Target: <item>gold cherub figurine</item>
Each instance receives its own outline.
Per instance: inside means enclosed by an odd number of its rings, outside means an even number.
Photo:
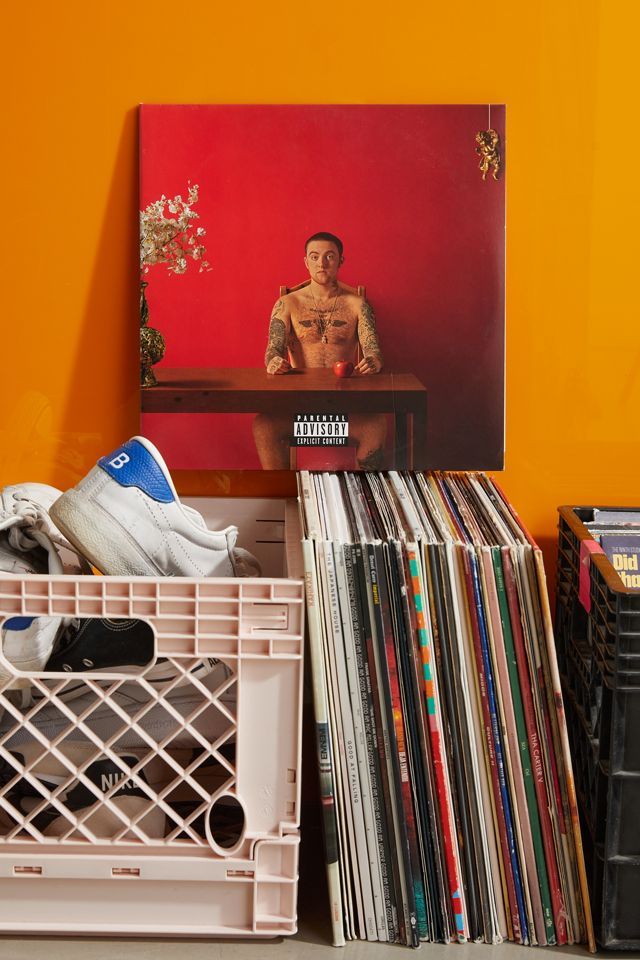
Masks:
[[[485,131],[479,131],[475,138],[478,145],[475,149],[480,158],[479,168],[482,173],[482,179],[486,180],[487,174],[491,168],[494,180],[497,180],[500,167],[499,135],[493,128]]]

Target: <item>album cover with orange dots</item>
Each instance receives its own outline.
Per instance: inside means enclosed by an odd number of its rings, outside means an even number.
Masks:
[[[502,469],[504,454],[505,255],[505,107],[482,105],[363,105],[303,106],[144,105],[140,109],[141,432],[159,446],[170,468],[178,470],[275,470]]]

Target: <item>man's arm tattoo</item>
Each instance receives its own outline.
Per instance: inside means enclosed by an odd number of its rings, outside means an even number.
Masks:
[[[276,357],[286,360],[287,352],[287,341],[288,341],[286,324],[280,315],[283,307],[283,301],[279,300],[273,311],[270,322],[267,348],[265,355],[265,366],[268,366],[271,361]]]
[[[378,356],[382,362],[382,354],[376,330],[376,322],[374,313],[369,303],[365,301],[363,301],[358,321],[358,337],[364,356]]]

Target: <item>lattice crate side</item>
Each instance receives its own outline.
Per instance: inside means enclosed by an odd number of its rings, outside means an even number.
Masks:
[[[195,817],[180,820],[185,830],[174,829],[170,840],[148,838],[141,814],[123,817],[116,840],[93,835],[84,814],[73,820],[63,841],[34,833],[19,839],[20,823],[0,850],[0,926],[2,930],[144,934],[271,936],[295,932],[299,831],[302,675],[303,586],[300,580],[208,580],[95,577],[20,577],[0,575],[0,623],[10,616],[102,617],[146,620],[154,630],[157,654],[185,664],[217,656],[235,672],[235,758],[226,783],[207,797],[215,802],[229,793],[244,809],[244,830],[236,847],[221,849],[207,832],[204,840],[193,830]],[[110,754],[110,743],[93,734],[83,713],[69,725],[87,734],[95,755]],[[70,678],[65,674],[51,691],[34,675],[50,702],[66,710],[57,695]],[[110,704],[124,677],[93,673],[114,680],[108,692],[97,693],[98,701]],[[40,736],[41,749],[54,754],[67,735],[65,731],[49,740]],[[88,763],[79,761],[64,774],[83,782]],[[148,757],[137,766],[122,769],[129,779],[139,783]],[[197,772],[196,762],[179,768],[176,782],[186,781]],[[162,743],[148,747],[152,759],[170,759]],[[41,806],[62,804],[54,789],[45,793]],[[208,748],[213,757],[225,740],[226,734]],[[117,789],[116,785],[104,795],[106,808]],[[166,806],[166,792],[158,791],[157,804]],[[18,715],[18,725],[28,729],[31,721]],[[189,730],[196,712],[180,722]],[[20,776],[29,776],[34,766],[26,763]],[[140,727],[138,712],[127,726]],[[152,703],[168,709],[165,696]],[[60,902],[70,905],[67,912],[60,910]],[[35,884],[23,881],[37,876]]]
[[[47,577],[32,578],[0,577],[0,617],[52,615],[54,598],[63,597],[66,615],[104,617],[109,605],[117,604],[121,616],[144,619],[154,630],[157,640],[157,654],[179,659],[184,658],[218,657],[233,664],[237,675],[237,788],[247,815],[249,836],[281,835],[284,830],[297,828],[299,813],[299,791],[302,663],[303,649],[303,585],[296,581],[214,579],[203,581],[190,579]],[[278,769],[273,768],[270,743],[277,744]],[[196,629],[207,623],[215,625],[213,634]],[[118,677],[117,671],[99,675]],[[250,813],[255,805],[255,822]],[[7,592],[10,602],[3,602]]]
[[[210,798],[206,790],[194,780],[192,766],[183,767],[157,744],[145,737],[144,718],[137,724],[143,709],[131,719],[119,712],[106,691],[90,682],[83,687],[83,693],[94,691],[90,709],[77,715],[56,695],[69,684],[69,674],[53,675],[52,690],[31,673],[43,699],[44,710],[53,707],[66,725],[61,732],[39,730],[31,721],[37,707],[22,713],[10,699],[2,697],[3,712],[14,720],[0,740],[0,752],[11,775],[3,787],[0,803],[3,815],[11,820],[9,826],[4,825],[3,846],[36,842],[56,843],[43,835],[36,819],[45,808],[58,812],[62,827],[58,841],[80,840],[95,844],[104,839],[95,835],[90,805],[98,803],[100,815],[111,817],[110,839],[113,844],[134,840],[155,846],[162,845],[162,837],[149,838],[144,811],[122,810],[112,802],[119,783],[101,794],[86,774],[93,763],[111,760],[126,782],[143,791],[147,800],[169,817],[169,830],[177,823],[162,794],[145,784],[152,762],[164,763],[167,793],[186,783],[203,808]],[[117,613],[133,619],[144,612],[160,637],[159,648],[188,670],[193,662],[195,647],[194,627],[185,621],[174,622],[173,613],[190,614],[183,604],[190,604],[195,584],[151,579],[42,577],[21,579],[14,577],[0,587],[11,599],[0,613],[15,613],[19,608],[24,616],[53,613],[94,617]],[[139,732],[145,753],[131,763],[123,763],[112,742],[132,728]],[[118,717],[115,736],[102,740],[91,727],[101,703],[110,705],[109,715]],[[34,768],[46,754],[48,764],[57,763],[60,787],[46,790],[34,775]],[[19,781],[29,785],[38,799],[28,813],[15,807],[8,792]],[[89,792],[90,802],[86,804],[87,814],[74,814],[64,801],[63,790],[83,788]],[[161,609],[166,597],[171,607],[170,627],[174,631],[166,649],[162,649],[167,616]],[[192,731],[191,715],[185,719],[173,709],[174,729]],[[192,841],[204,845],[185,818],[179,817],[179,825]],[[201,758],[215,753],[208,741],[199,739]],[[149,688],[149,707],[163,709],[165,701],[157,699]],[[31,758],[22,745],[15,744],[15,739],[27,736]],[[93,673],[91,677],[111,677],[115,689],[119,683],[112,673]],[[209,710],[216,698],[202,699],[199,706]],[[84,743],[75,745],[69,756],[69,738],[74,736]],[[130,682],[143,684],[143,678],[128,678]],[[71,682],[79,682],[78,674]]]

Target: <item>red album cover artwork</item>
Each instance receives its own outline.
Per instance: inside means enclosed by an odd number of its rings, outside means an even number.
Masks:
[[[170,468],[180,470],[259,469],[502,469],[504,452],[505,252],[505,107],[487,104],[454,106],[389,105],[279,106],[143,105],[140,110],[141,432],[159,446]]]

